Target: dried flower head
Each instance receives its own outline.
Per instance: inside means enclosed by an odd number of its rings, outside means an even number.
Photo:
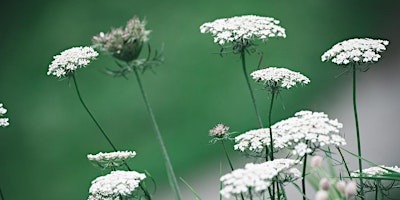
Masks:
[[[200,33],[211,33],[214,38],[214,42],[223,45],[231,42],[235,45],[241,45],[244,47],[251,45],[253,40],[259,39],[265,42],[268,38],[279,37],[286,38],[285,29],[278,25],[280,22],[274,18],[268,17],[264,17],[252,15],[247,15],[243,16],[237,16],[229,18],[224,18],[218,19],[212,22],[205,23],[200,26]]]
[[[139,183],[146,178],[145,174],[139,173],[135,171],[113,171],[109,174],[104,176],[99,177],[92,181],[91,186],[89,190],[90,195],[88,199],[91,200],[103,200],[105,199],[110,200],[114,200],[131,199],[134,195],[135,190],[139,187]]]
[[[60,54],[53,57],[54,59],[50,65],[48,70],[47,75],[54,75],[58,77],[61,77],[68,76],[74,73],[75,70],[82,67],[85,67],[93,60],[98,56],[98,53],[91,47],[74,47],[61,52]]]
[[[9,126],[8,118],[0,118],[0,127],[4,127]],[[8,110],[4,108],[2,103],[0,103],[0,117],[2,117],[7,111]]]
[[[302,85],[308,84],[310,81],[307,77],[297,72],[292,71],[288,69],[284,68],[269,67],[267,68],[261,69],[253,72],[250,74],[252,77],[256,82],[260,82],[266,87],[271,89],[272,90],[276,90],[282,88],[290,89],[293,85],[294,86],[298,83]]]
[[[232,172],[222,176],[220,179],[223,185],[223,187],[220,192],[223,197],[228,198],[243,194],[244,196],[248,196],[250,191],[253,195],[261,195],[266,191],[273,181],[273,179],[278,179],[283,182],[292,181],[297,178],[301,177],[301,172],[293,167],[300,162],[299,161],[290,159],[275,159],[275,160],[266,162],[259,164],[248,163],[244,168],[234,170]]]
[[[380,166],[378,166],[367,168],[362,170],[362,172],[361,174],[359,170],[357,170],[351,173],[351,176],[356,177],[362,176],[367,177],[379,176],[382,175],[389,174],[393,173],[390,171],[393,171],[399,173],[400,173],[400,168],[396,166],[392,167],[387,167],[383,165]]]
[[[334,63],[340,65],[357,64],[370,63],[374,63],[378,61],[381,57],[380,53],[384,51],[389,43],[389,41],[385,40],[378,39],[362,38],[356,38],[352,39],[346,40],[335,45],[321,56],[322,62],[330,60]]]
[[[101,152],[94,155],[90,154],[86,155],[88,159],[101,168],[105,169],[108,168],[115,168],[121,166],[128,159],[132,158],[136,156],[136,152],[134,151],[119,151],[115,152],[105,153]]]
[[[228,133],[229,129],[229,127],[224,125],[225,124],[217,124],[213,129],[209,130],[209,135],[212,137],[216,137],[221,138]]]
[[[106,52],[110,54],[116,58],[124,61],[129,62],[138,58],[144,42],[148,42],[148,36],[151,31],[145,29],[146,21],[144,20],[140,21],[138,17],[135,16],[127,22],[126,27],[122,28],[123,27],[116,28],[107,33],[102,32],[98,35],[93,37],[92,40],[94,47],[98,48],[102,51]]]

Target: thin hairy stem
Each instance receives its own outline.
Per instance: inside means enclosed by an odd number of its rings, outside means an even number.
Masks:
[[[175,198],[176,200],[180,200],[181,199],[181,195],[177,180],[171,163],[161,134],[154,115],[151,107],[148,100],[141,81],[137,67],[133,67],[134,73],[136,77],[138,85],[140,89],[146,108],[150,116],[154,130],[156,134],[156,137],[162,150],[163,155],[165,163],[167,169],[168,177],[169,177],[171,186],[175,194]]]
[[[271,153],[270,151],[271,155],[270,156],[272,162],[274,159],[274,148],[273,144],[274,146],[272,131],[272,113],[273,105],[275,96],[275,92],[276,91],[272,90],[271,100],[270,105],[268,117],[269,129],[270,143]]]
[[[302,176],[302,191],[304,195],[303,198],[303,200],[304,200],[308,199],[306,197],[306,193],[305,178],[306,172],[307,158],[307,154],[305,154],[304,157],[303,167]]]
[[[349,177],[350,177],[350,180],[352,180],[351,175],[351,173],[348,167],[347,162],[346,162],[344,157],[342,153],[340,148],[338,147],[336,147],[340,155],[345,167],[346,171],[347,172]]]
[[[93,114],[90,111],[84,101],[81,95],[75,75],[72,75],[73,80],[78,98],[88,114],[89,114],[91,118],[94,122],[104,137],[110,145],[114,151],[118,151],[116,147],[112,142],[111,140],[95,118]],[[151,200],[151,196],[147,190],[145,189],[141,183],[139,183],[139,185],[142,190],[145,194],[146,199]],[[124,164],[129,171],[133,171],[132,170],[129,166],[124,160],[123,162]]]
[[[228,161],[230,167],[233,172],[234,168],[231,161],[227,151],[226,148],[225,144],[223,140],[221,140],[221,143],[223,147],[225,154],[226,157]]]
[[[359,170],[361,174],[362,172],[362,161],[361,156],[362,158],[361,149],[361,143],[360,134],[358,117],[356,101],[356,73],[357,69],[355,63],[353,66],[353,105],[355,121],[357,137],[357,143],[358,153],[359,159],[358,157]],[[360,176],[360,195],[363,200],[364,198],[364,185],[363,180]]]
[[[252,102],[257,118],[260,128],[264,127],[263,126],[260,114],[259,113],[255,98],[253,91],[253,90],[249,81],[249,76],[247,72],[245,58],[245,51],[244,48],[241,52],[240,56],[242,61],[242,65],[243,71],[248,88],[251,96]]]

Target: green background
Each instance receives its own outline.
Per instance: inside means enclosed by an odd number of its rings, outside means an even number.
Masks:
[[[147,28],[151,30],[150,43],[154,48],[164,46],[165,64],[155,69],[155,73],[147,72],[142,76],[145,89],[152,105],[177,175],[185,178],[211,163],[225,161],[219,145],[209,145],[208,130],[220,122],[230,126],[232,131],[240,132],[258,127],[243,75],[239,55],[227,55],[221,58],[216,52],[220,50],[209,34],[200,34],[199,25],[219,18],[250,14],[273,17],[280,20],[287,33],[287,39],[273,39],[257,47],[264,52],[263,66],[283,66],[302,73],[311,78],[311,84],[283,92],[274,109],[274,122],[283,119],[302,109],[325,111],[318,99],[329,100],[323,98],[331,91],[349,84],[334,77],[342,71],[332,64],[320,62],[320,56],[334,44],[345,39],[356,37],[381,38],[391,40],[390,49],[398,49],[399,22],[398,1],[334,0],[233,0],[201,1],[175,0],[164,1],[148,0],[144,1],[122,0],[115,1],[103,0],[67,0],[61,1],[39,0],[9,1],[2,1],[0,8],[0,100],[8,110],[6,116],[10,118],[10,127],[0,129],[0,185],[7,200],[35,200],[52,199],[65,200],[86,199],[91,180],[103,173],[91,165],[86,158],[86,154],[111,150],[79,103],[72,84],[46,75],[47,69],[54,55],[73,46],[91,45],[91,37],[102,31],[109,31],[111,27],[123,26],[134,14],[148,21]],[[135,150],[138,155],[129,164],[139,171],[147,170],[151,173],[161,191],[168,188],[161,154],[134,77],[130,75],[127,79],[109,77],[103,73],[104,69],[116,67],[112,58],[102,55],[85,69],[79,70],[77,77],[82,94],[89,107],[120,150]],[[258,85],[253,84],[264,120],[268,109],[268,96]],[[259,57],[255,53],[247,57],[249,72],[255,70]],[[394,53],[388,53],[384,57],[397,57]],[[181,190],[188,190],[182,185]]]

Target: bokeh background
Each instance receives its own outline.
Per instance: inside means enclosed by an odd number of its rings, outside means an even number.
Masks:
[[[303,109],[322,111],[344,123],[343,131],[348,141],[348,149],[356,152],[353,116],[351,110],[351,77],[347,74],[337,77],[344,70],[329,63],[321,63],[320,56],[336,42],[355,37],[387,38],[391,42],[381,61],[359,76],[359,108],[364,157],[380,164],[395,165],[400,163],[398,137],[399,89],[399,31],[399,1],[393,0],[253,0],[249,1],[237,0],[195,1],[180,0],[158,1],[121,0],[117,1],[101,0],[23,0],[18,1],[1,1],[0,12],[0,100],[8,110],[11,126],[0,129],[0,185],[7,200],[86,199],[91,180],[104,173],[90,165],[86,158],[86,154],[111,150],[80,104],[71,84],[46,75],[47,68],[55,54],[74,46],[91,45],[91,37],[102,31],[109,31],[111,27],[123,26],[132,16],[136,15],[149,21],[147,27],[151,30],[150,43],[155,48],[164,46],[165,63],[156,69],[143,75],[143,82],[157,119],[177,175],[191,184],[204,199],[218,199],[220,162],[226,172],[226,161],[220,145],[209,144],[208,130],[220,122],[230,126],[232,131],[241,132],[258,127],[238,55],[218,56],[219,46],[214,44],[211,35],[199,33],[199,25],[223,17],[251,14],[273,17],[280,20],[287,33],[287,39],[273,39],[257,47],[264,52],[263,66],[284,66],[307,75],[312,80],[309,85],[282,92],[274,109],[274,122],[284,119]],[[172,199],[169,188],[161,154],[134,77],[130,75],[127,80],[108,76],[103,73],[105,68],[116,68],[114,60],[103,54],[88,67],[79,71],[77,76],[82,94],[89,107],[116,144],[119,149],[134,150],[139,154],[129,163],[136,170],[150,172],[157,183],[156,199]],[[254,83],[256,95],[264,121],[268,110],[268,95]],[[247,57],[249,72],[256,69],[259,57],[256,53]],[[243,160],[239,153],[230,151],[237,166],[243,166]],[[194,199],[187,187],[181,184],[185,199]],[[348,156],[351,168],[356,169],[356,159]]]

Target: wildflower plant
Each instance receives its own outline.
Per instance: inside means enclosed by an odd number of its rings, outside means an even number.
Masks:
[[[3,115],[7,113],[7,109],[3,107],[3,105],[4,104],[0,103],[0,127],[5,127],[9,126],[9,118],[3,118]]]
[[[133,158],[137,155],[135,151],[118,151],[116,152],[112,152],[106,153],[100,152],[94,155],[90,154],[87,155],[87,157],[94,165],[99,167],[102,169],[107,169],[109,168],[114,169],[121,166],[125,164],[126,160]]]

